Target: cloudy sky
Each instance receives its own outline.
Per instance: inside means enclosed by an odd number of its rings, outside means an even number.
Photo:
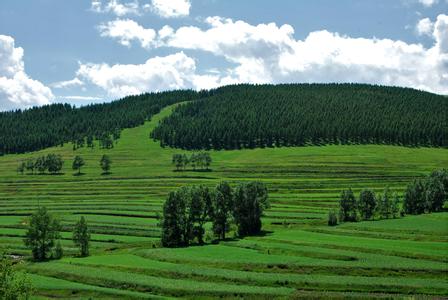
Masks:
[[[0,111],[58,102],[68,102],[76,105],[113,100],[126,95],[145,92],[187,88],[204,89],[241,82],[261,83],[308,82],[360,82],[411,87],[448,95],[448,0],[184,0],[0,0]]]

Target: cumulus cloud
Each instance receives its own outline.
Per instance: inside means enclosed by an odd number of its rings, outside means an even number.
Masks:
[[[81,65],[76,75],[103,89],[112,97],[121,97],[133,94],[138,94],[149,91],[157,91],[188,88],[201,88],[201,84],[209,84],[211,77],[196,75],[196,65],[194,59],[181,52],[163,57],[156,57],[148,59],[144,64],[118,64],[114,65],[89,63]]]
[[[156,36],[155,30],[151,29],[146,29],[144,28],[134,21],[129,19],[121,20],[117,20],[108,22],[100,25],[98,28],[102,37],[110,37],[118,40],[120,44],[125,46],[130,47],[133,40],[138,41],[143,48],[150,48],[152,45]]]
[[[38,81],[30,78],[25,72],[23,58],[24,50],[20,47],[16,48],[14,39],[10,36],[0,35],[0,111],[21,108],[26,108],[39,105],[49,104],[54,97],[50,89]]]
[[[110,0],[105,3],[101,0],[92,0],[91,6],[91,10],[97,13],[112,13],[119,17],[127,15],[140,15],[140,9],[138,0],[136,0],[129,2],[122,3],[118,0]]]
[[[190,11],[191,5],[190,0],[152,0],[151,5],[146,5],[145,7],[150,9],[156,13],[160,16],[166,18],[175,18],[179,17],[188,16]]]
[[[429,18],[420,19],[416,26],[416,31],[418,35],[426,35],[431,36],[433,32],[434,28],[434,24]]]
[[[412,87],[440,93],[448,93],[447,75],[448,71],[447,53],[448,49],[448,16],[441,13],[433,23],[430,19],[423,21],[420,29],[422,33],[432,36],[435,42],[433,47],[426,48],[420,44],[413,44],[387,39],[365,38],[354,38],[325,30],[312,32],[303,40],[294,39],[294,29],[289,25],[278,26],[274,23],[254,25],[241,21],[212,17],[205,19],[208,28],[204,29],[194,26],[184,26],[176,29],[166,26],[159,30],[155,39],[151,44],[152,47],[165,47],[204,51],[222,57],[236,66],[226,70],[222,70],[220,74],[210,74],[200,78],[203,86],[213,87],[218,85],[241,82],[262,83],[307,82],[357,82]]]

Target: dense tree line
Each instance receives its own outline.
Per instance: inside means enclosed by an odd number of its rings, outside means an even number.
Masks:
[[[164,247],[174,247],[187,246],[193,243],[204,244],[205,226],[206,222],[211,222],[214,235],[221,239],[225,239],[226,235],[230,230],[232,224],[236,225],[238,233],[241,237],[259,234],[262,228],[261,219],[264,209],[269,208],[268,193],[265,185],[259,182],[253,182],[241,184],[234,189],[226,182],[222,182],[216,186],[213,191],[203,186],[182,187],[181,189],[170,193],[163,207],[163,217],[161,221],[162,232],[162,236],[161,240]]]
[[[172,164],[176,166],[176,170],[180,171],[181,170],[185,170],[187,166],[191,166],[192,170],[209,170],[210,165],[212,162],[212,158],[208,152],[201,152],[197,153],[192,153],[189,157],[185,154],[173,154],[172,159]]]
[[[188,90],[156,93],[150,93],[126,97],[120,100],[109,103],[97,104],[76,108],[68,104],[55,104],[32,108],[27,110],[19,110],[0,113],[0,155],[10,153],[21,153],[38,150],[53,146],[61,145],[67,142],[73,142],[75,149],[84,146],[93,147],[95,139],[99,140],[102,148],[113,148],[113,140],[117,140],[120,136],[120,131],[125,128],[131,128],[141,125],[164,107],[178,102],[192,100],[206,96],[210,92],[196,92]]]
[[[339,216],[335,210],[330,211],[328,217],[328,224],[332,226],[336,225],[340,222],[356,222],[362,220],[374,220],[376,216],[381,219],[397,218],[405,214],[418,214],[442,211],[448,198],[448,170],[438,170],[433,172],[424,179],[418,179],[409,184],[404,194],[403,205],[397,193],[392,194],[387,187],[381,195],[376,195],[371,189],[365,189],[361,191],[357,200],[351,189],[344,190],[341,194],[339,204]]]
[[[299,146],[308,144],[345,143],[415,145],[444,147],[448,146],[448,128],[446,118],[448,111],[448,98],[443,96],[407,88],[388,87],[359,84],[295,84],[273,85],[249,85],[245,84],[219,88],[210,97],[179,106],[172,115],[164,119],[152,133],[152,137],[160,141],[161,145],[185,149],[233,149],[263,147]]]

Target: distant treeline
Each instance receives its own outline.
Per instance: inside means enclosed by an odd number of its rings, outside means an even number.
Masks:
[[[299,146],[310,144],[316,145],[332,143],[341,144],[357,143],[366,144],[388,144],[414,146],[429,146],[444,147],[448,146],[448,129],[446,116],[448,115],[448,98],[443,96],[407,88],[388,87],[358,84],[296,84],[274,85],[245,85],[225,86],[206,99],[195,101],[179,107],[153,131],[152,137],[161,141],[161,145],[185,149],[233,149],[263,147]]]
[[[94,139],[100,140],[102,148],[109,148],[113,146],[112,139],[117,139],[122,129],[135,127],[141,125],[155,114],[159,113],[162,108],[176,103],[200,98],[208,95],[208,92],[196,92],[188,90],[157,93],[153,93],[127,97],[110,103],[89,105],[81,108],[76,108],[68,104],[55,104],[24,110],[19,110],[0,113],[0,154],[19,153],[38,150],[53,146],[61,145],[67,142],[74,142],[75,148],[82,146],[85,140],[89,146]]]

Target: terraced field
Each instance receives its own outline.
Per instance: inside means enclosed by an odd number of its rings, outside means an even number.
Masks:
[[[37,264],[25,262],[20,265],[29,272],[40,296],[71,298],[167,298],[180,296],[193,298],[224,297],[267,298],[354,297],[405,297],[409,295],[424,295],[434,297],[448,297],[448,213],[406,217],[402,219],[344,224],[334,228],[326,226],[327,210],[336,207],[341,189],[351,187],[357,192],[367,186],[380,192],[386,185],[399,192],[415,177],[422,176],[434,169],[448,167],[448,149],[439,149],[368,145],[306,147],[212,152],[212,172],[174,172],[171,163],[171,154],[184,152],[173,149],[163,149],[148,136],[159,120],[171,112],[172,107],[165,109],[151,121],[140,127],[124,131],[117,145],[112,150],[80,149],[74,153],[70,145],[23,155],[8,155],[0,158],[0,249],[16,255],[29,255],[22,242],[28,215],[39,205],[44,205],[61,219],[64,229],[62,242],[66,257],[59,261]],[[232,238],[217,245],[176,249],[159,249],[160,231],[157,226],[157,217],[168,192],[182,185],[201,184],[213,186],[222,179],[235,183],[254,179],[262,180],[269,188],[272,207],[263,219],[265,235],[241,240]],[[66,161],[63,175],[20,175],[15,172],[19,160],[48,153],[60,153]],[[81,215],[85,215],[92,231],[92,256],[87,258],[73,258],[74,250],[71,240],[71,227]],[[82,155],[86,162],[82,176],[74,176],[70,167],[74,155]],[[111,175],[100,175],[99,160],[103,154],[109,154],[113,162]]]

